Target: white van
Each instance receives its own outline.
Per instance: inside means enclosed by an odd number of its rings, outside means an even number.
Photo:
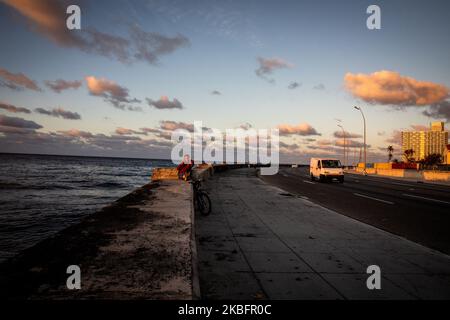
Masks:
[[[344,181],[344,174],[342,166],[339,160],[335,159],[325,158],[311,158],[310,165],[310,175],[312,182],[316,179],[322,181],[336,179],[341,183],[345,182]]]

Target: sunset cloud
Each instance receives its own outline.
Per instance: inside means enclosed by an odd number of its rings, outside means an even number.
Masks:
[[[88,138],[92,138],[94,135],[91,133],[86,131],[82,131],[77,129],[72,129],[68,130],[62,130],[57,132],[65,136],[76,138],[83,138],[87,139]]]
[[[102,78],[97,78],[94,76],[89,76],[85,78],[87,85],[89,91],[91,95],[103,97],[106,101],[110,103],[115,107],[122,110],[139,111],[137,110],[141,110],[134,107],[127,105],[131,103],[140,102],[139,100],[130,97],[128,89],[115,83],[115,82]]]
[[[312,126],[306,123],[301,123],[303,124],[296,125],[282,124],[278,126],[280,136],[295,135],[305,136],[318,135],[322,135],[315,130]]]
[[[333,133],[334,137],[339,138],[343,138],[345,137],[346,139],[361,138],[362,136],[361,134],[353,133],[345,131],[345,135],[344,137],[344,132],[340,131],[336,131]]]
[[[32,112],[29,109],[21,107],[17,107],[13,105],[0,102],[0,109],[2,109],[12,113],[24,113],[28,114]]]
[[[146,32],[136,26],[132,26],[130,32],[131,37],[135,46],[136,52],[134,55],[135,58],[146,61],[151,64],[158,64],[159,56],[171,53],[180,48],[190,46],[190,41],[185,36],[178,34],[173,37],[169,37],[153,32]]]
[[[41,108],[36,108],[35,111],[37,113],[50,116],[60,118],[71,120],[79,120],[82,118],[81,117],[78,113],[65,110],[62,108],[57,108],[50,110],[45,109]]]
[[[340,139],[335,141],[335,145],[339,147],[344,147],[344,145],[348,148],[359,148],[364,147],[364,143],[352,140],[346,139],[344,144],[344,139]],[[370,147],[370,145],[367,146]]]
[[[26,120],[22,118],[5,116],[4,115],[0,115],[0,126],[10,127],[28,129],[39,129],[43,128],[42,126],[33,121]]]
[[[141,135],[146,135],[151,132],[151,133],[155,133],[160,131],[156,129],[144,128],[142,128],[141,131],[131,129],[127,128],[119,127],[117,129],[116,127],[115,133],[119,135],[134,135],[132,134]]]
[[[397,130],[393,130],[393,131],[388,139],[384,140],[387,142],[398,146],[401,145],[401,131]]]
[[[160,127],[162,130],[173,131],[178,129],[182,129],[192,132],[194,131],[194,127],[193,124],[191,124],[183,122],[179,122],[167,120],[165,121],[161,121],[160,123]]]
[[[429,105],[441,102],[449,96],[449,89],[443,85],[427,81],[419,81],[410,77],[402,76],[396,72],[383,70],[369,74],[357,74],[347,73],[344,79],[347,90],[356,97],[372,104],[377,104],[399,106],[422,106]]]
[[[158,109],[183,109],[184,107],[182,103],[178,100],[174,98],[171,102],[167,96],[163,96],[158,100],[152,100],[148,98],[146,100],[149,106],[152,106]]]
[[[35,81],[31,80],[29,77],[22,73],[13,73],[5,69],[0,68],[0,86],[7,87],[14,90],[19,90],[28,89],[36,91],[42,91],[38,86]]]
[[[54,81],[45,81],[46,86],[50,88],[52,90],[57,93],[59,93],[64,90],[71,89],[77,89],[82,86],[82,82],[78,80],[72,81],[67,81],[62,79],[58,79]]]
[[[450,102],[448,101],[442,101],[442,102],[432,105],[426,110],[422,112],[424,116],[430,117],[436,119],[446,119],[446,122],[450,122]]]
[[[268,77],[273,74],[275,70],[284,69],[293,67],[293,65],[281,59],[277,58],[266,58],[258,57],[257,59],[259,66],[255,71],[256,75],[268,81],[273,83],[275,79]]]
[[[98,54],[110,58],[112,58],[124,63],[130,63],[134,61],[145,61],[151,64],[156,64],[161,56],[172,52],[181,47],[188,46],[190,42],[187,38],[181,35],[177,35],[173,37],[169,37],[156,33],[146,32],[137,26],[130,27],[128,31],[129,35],[128,38],[111,34],[101,32],[91,27],[83,29],[77,32],[70,31],[66,26],[66,9],[61,1],[55,0],[42,0],[38,1],[34,0],[3,0],[3,2],[17,11],[26,19],[27,25],[31,30],[44,36],[59,46],[69,48],[77,48],[85,52]]]
[[[420,131],[428,131],[429,129],[429,127],[425,125],[413,125],[415,124],[411,125],[411,127],[413,130]]]

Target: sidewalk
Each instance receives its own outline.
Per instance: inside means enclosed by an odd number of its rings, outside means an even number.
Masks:
[[[253,169],[237,169],[214,175],[205,185],[210,194],[214,209],[209,217],[196,216],[196,234],[198,245],[199,273],[202,298],[211,299],[420,299],[450,299],[450,257],[352,219],[291,195],[275,187],[266,184],[255,176]],[[366,284],[367,276],[366,272],[367,266],[376,264],[382,269],[381,290],[368,290]]]

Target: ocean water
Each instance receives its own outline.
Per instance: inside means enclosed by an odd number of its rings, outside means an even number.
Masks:
[[[35,244],[41,240],[79,221],[84,217],[95,212],[110,203],[127,194],[136,188],[150,182],[151,172],[154,167],[168,167],[173,166],[170,160],[148,160],[136,159],[31,155],[0,154],[0,262]]]

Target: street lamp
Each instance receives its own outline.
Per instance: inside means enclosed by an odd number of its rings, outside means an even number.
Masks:
[[[346,134],[344,128],[341,124],[338,124],[338,128],[339,127],[342,129],[344,142],[344,152],[343,165],[345,168],[346,162]]]
[[[363,171],[365,175],[367,174],[366,169],[367,156],[366,141],[366,122],[364,114],[361,107],[355,106],[354,107],[354,108],[360,111],[363,118],[364,128],[364,164]]]

